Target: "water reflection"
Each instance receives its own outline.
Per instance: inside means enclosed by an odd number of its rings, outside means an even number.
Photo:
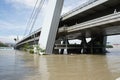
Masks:
[[[39,61],[39,71],[41,75],[39,76],[41,76],[40,79],[41,80],[49,80],[49,75],[47,63],[46,57],[42,56],[40,56]]]
[[[48,58],[47,56],[48,65],[47,63],[50,76],[49,79],[52,80],[57,80],[55,79],[60,80],[113,80],[111,76],[111,73],[110,73],[107,65],[105,60],[101,55],[101,58],[99,58],[99,56],[86,55],[68,56],[69,55],[65,56],[55,56],[55,55]]]
[[[31,54],[17,51],[15,55],[14,51],[7,51],[3,50],[5,51],[0,52],[0,80],[114,80],[119,77],[120,77],[120,67],[119,69],[120,63],[120,55],[111,55],[111,53],[106,55],[83,55],[85,54],[77,55],[45,55],[41,56],[36,54]]]

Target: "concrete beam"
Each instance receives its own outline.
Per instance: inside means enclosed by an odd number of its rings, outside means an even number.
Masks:
[[[98,26],[102,26],[103,25],[112,23],[120,21],[120,12],[116,13],[115,13],[102,17],[88,21],[75,25],[71,26],[70,25],[68,29],[67,27],[67,31],[68,33],[72,32],[76,31],[74,32],[81,30],[89,28],[92,28]],[[61,30],[61,32],[62,32],[62,31]]]

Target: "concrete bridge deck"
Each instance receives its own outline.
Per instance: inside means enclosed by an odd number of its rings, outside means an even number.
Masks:
[[[62,33],[66,31],[66,32],[68,35],[71,34],[73,35],[74,34],[73,38],[74,38],[76,33],[79,33],[86,32],[87,33],[86,37],[90,37],[90,36],[93,30],[95,33],[100,32],[98,33],[104,32],[105,37],[106,36],[111,35],[120,34],[120,25],[119,27],[120,23],[120,12],[116,12],[118,13],[115,13],[102,17],[88,21],[82,23],[67,27],[62,27],[59,29],[59,33]],[[78,35],[80,38],[80,34]]]
[[[65,25],[69,26],[67,27],[77,24],[75,23],[80,23],[94,19],[104,16],[114,13],[115,9],[118,13],[120,10],[120,1],[118,0],[91,0],[93,1],[89,0],[91,1],[87,3],[89,4],[85,3],[87,4],[83,7],[80,7],[76,8],[62,16],[61,18],[60,27]]]

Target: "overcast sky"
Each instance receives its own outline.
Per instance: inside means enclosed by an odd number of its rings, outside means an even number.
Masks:
[[[19,36],[19,38],[22,38],[24,34],[26,27],[28,21],[31,14],[36,1],[37,0],[0,0],[0,41],[5,42],[12,42],[13,44],[14,40],[13,39],[17,36]],[[65,0],[64,2],[63,11],[62,9],[62,14],[63,14],[82,4],[88,1],[89,0]],[[46,1],[38,17],[35,25],[33,31],[40,28],[42,26],[42,22],[44,18],[45,14],[45,9],[47,5],[47,0]],[[110,37],[108,38],[109,42],[113,42],[118,43],[120,42],[119,40],[118,42],[116,38],[119,38],[120,36],[115,36],[115,39],[114,37]],[[29,28],[27,32],[28,34],[29,30]]]

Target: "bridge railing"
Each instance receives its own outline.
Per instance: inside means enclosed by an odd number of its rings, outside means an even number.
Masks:
[[[72,13],[78,10],[91,4],[99,0],[91,0],[89,1],[85,3],[84,3],[76,8],[62,15],[62,17],[64,17],[70,14],[71,13]]]
[[[18,44],[22,42],[23,42],[25,41],[23,40],[28,41],[24,39],[26,39],[30,37],[35,34],[36,34],[41,31],[42,28],[38,29],[25,37],[21,40],[16,43]]]
[[[117,18],[120,18],[120,12],[116,12],[118,13],[115,13],[102,17],[88,21],[78,24],[72,25],[74,26],[69,26],[67,29],[67,31],[74,29],[81,28],[85,28],[87,26],[92,26],[97,23],[106,23],[104,22],[109,21],[115,19],[117,20]]]
[[[18,46],[26,43],[33,42],[35,40],[35,41],[40,39],[38,38],[40,37],[36,37],[35,39],[30,39],[23,42],[20,42],[20,43],[15,46]]]

